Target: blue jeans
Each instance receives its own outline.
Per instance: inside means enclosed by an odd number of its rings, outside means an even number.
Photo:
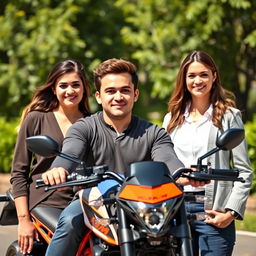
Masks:
[[[235,236],[235,227],[234,220],[228,227],[221,229],[223,228],[218,228],[212,225],[207,224],[202,220],[195,220],[190,223],[192,237],[193,251],[193,255],[195,256],[199,255],[199,251],[201,256],[231,256],[235,242],[236,237]],[[204,203],[190,202],[186,203],[186,207],[187,213],[200,213],[204,212]]]
[[[52,238],[51,242],[48,247],[45,256],[55,256],[64,255],[75,256],[78,249],[81,241],[84,236],[88,230],[84,223],[84,219],[82,209],[80,205],[80,201],[77,199],[70,203],[62,212],[59,219],[57,227]]]

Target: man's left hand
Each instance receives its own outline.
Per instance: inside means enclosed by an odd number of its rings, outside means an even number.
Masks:
[[[205,181],[201,181],[197,180],[190,178],[192,179],[185,177],[181,177],[179,178],[178,178],[176,182],[181,185],[183,186],[188,185],[190,185],[194,187],[198,187],[203,186],[210,183],[211,181],[209,180]]]

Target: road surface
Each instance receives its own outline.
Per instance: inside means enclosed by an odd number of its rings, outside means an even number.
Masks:
[[[254,233],[242,232],[238,231],[237,234],[237,240],[233,256],[256,256],[256,234]],[[5,256],[5,253],[9,245],[13,241],[17,239],[17,226],[0,226],[0,256]]]

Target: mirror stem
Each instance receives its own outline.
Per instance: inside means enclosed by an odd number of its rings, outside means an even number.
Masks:
[[[58,155],[61,157],[62,157],[69,160],[73,162],[75,162],[82,165],[83,167],[84,163],[84,162],[79,159],[74,158],[64,153],[60,152]]]
[[[197,165],[197,167],[198,171],[202,171],[202,160],[211,155],[219,151],[220,149],[221,148],[217,147],[213,149],[202,156],[198,158]]]

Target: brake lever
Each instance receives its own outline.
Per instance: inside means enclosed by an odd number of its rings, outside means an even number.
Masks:
[[[87,188],[93,187],[97,185],[98,183],[102,181],[102,177],[100,176],[95,176],[88,179],[88,177],[85,178],[87,179],[81,180],[83,179],[70,181],[56,185],[50,186],[45,185],[45,191],[47,191],[60,188],[74,186],[85,186]]]

